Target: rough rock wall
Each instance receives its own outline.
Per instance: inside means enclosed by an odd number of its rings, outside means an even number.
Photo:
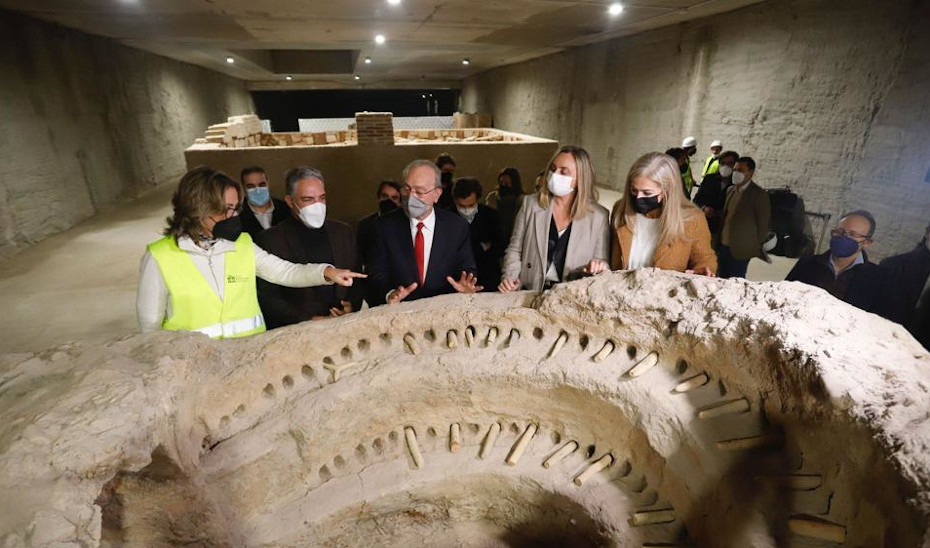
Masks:
[[[157,184],[176,178],[185,170],[184,149],[211,124],[225,121],[229,115],[252,112],[252,100],[243,82],[199,68],[126,47],[109,40],[66,29],[8,12],[0,12],[0,135],[0,257],[68,228],[96,212],[99,206],[135,196]]]
[[[493,113],[497,127],[583,145],[593,153],[601,184],[620,189],[633,159],[644,152],[678,146],[685,135],[695,135],[699,142],[696,171],[702,166],[712,140],[721,139],[726,147],[754,157],[759,164],[758,180],[766,187],[790,185],[804,196],[809,210],[837,214],[862,207],[875,212],[879,226],[874,255],[884,256],[910,249],[920,238],[930,218],[930,69],[930,0],[880,2],[872,0],[771,0],[735,12],[582,48],[487,72],[466,80],[463,91],[463,108]]]
[[[455,295],[375,309],[327,322],[309,322],[242,340],[216,342],[195,334],[160,333],[108,342],[75,343],[39,353],[0,356],[0,545],[9,548],[79,546],[267,546],[452,546],[494,548],[676,546],[735,548],[842,546],[917,548],[930,542],[930,478],[929,355],[901,327],[837,301],[821,290],[801,284],[754,284],[644,270],[609,274],[560,286],[545,294]]]

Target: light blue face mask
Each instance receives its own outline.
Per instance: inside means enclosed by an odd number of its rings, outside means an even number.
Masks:
[[[255,187],[247,190],[247,198],[250,204],[256,206],[264,206],[270,201],[270,192],[268,187]]]

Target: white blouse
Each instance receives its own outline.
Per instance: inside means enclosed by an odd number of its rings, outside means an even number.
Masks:
[[[652,267],[656,249],[659,243],[661,228],[661,219],[651,219],[641,214],[637,214],[633,231],[633,235],[630,253],[628,269],[631,270],[642,268]]]

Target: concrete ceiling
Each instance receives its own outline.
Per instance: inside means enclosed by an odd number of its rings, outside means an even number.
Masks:
[[[0,0],[1,7],[92,34],[113,38],[131,46],[247,80],[253,89],[360,87],[458,87],[463,78],[488,69],[554,53],[570,47],[592,43],[740,8],[764,0],[639,0],[623,2],[624,11],[616,17],[606,13],[612,0],[404,0],[393,6],[385,0],[34,0]],[[376,34],[383,34],[387,41],[381,46],[373,41]],[[226,62],[227,55],[236,59],[232,65]]]

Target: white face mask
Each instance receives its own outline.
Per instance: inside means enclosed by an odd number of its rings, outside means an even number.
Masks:
[[[733,168],[729,166],[725,165],[720,165],[719,168],[719,172],[720,176],[726,178],[726,177],[730,177],[733,173]]]
[[[550,172],[547,184],[549,192],[555,196],[562,197],[571,194],[574,190],[571,185],[574,179],[570,176],[560,174],[556,172]]]
[[[732,176],[732,183],[735,185],[739,185],[746,181],[745,175],[741,172],[733,171]]]
[[[326,203],[318,202],[300,209],[300,217],[303,223],[308,227],[316,229],[322,227],[324,223],[326,215]]]
[[[459,207],[457,205],[457,211],[470,225],[475,218],[478,211],[477,206],[467,208]]]

